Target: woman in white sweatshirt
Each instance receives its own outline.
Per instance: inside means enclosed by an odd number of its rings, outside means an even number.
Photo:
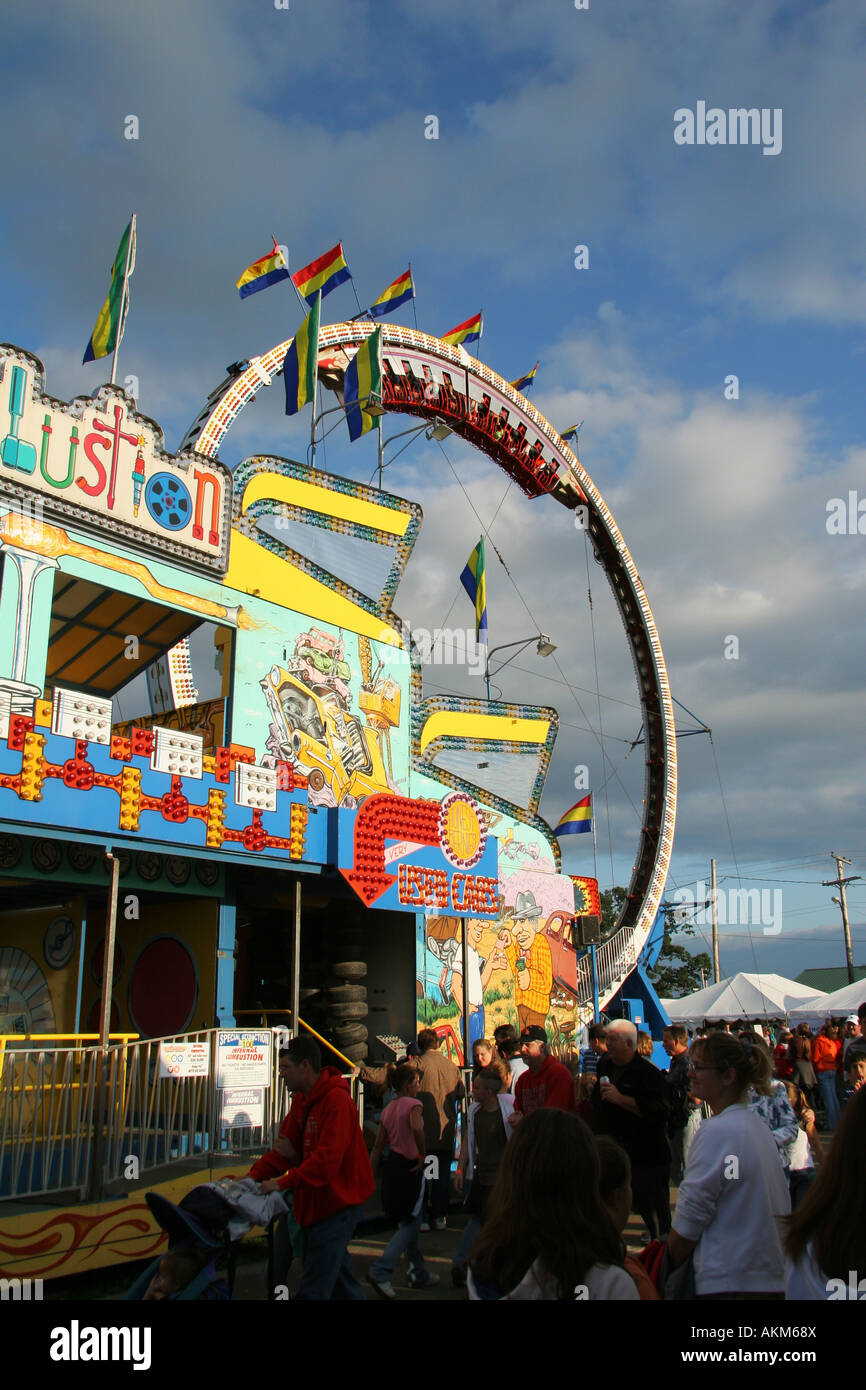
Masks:
[[[690,1056],[691,1093],[708,1104],[713,1113],[701,1125],[689,1151],[684,1178],[679,1190],[673,1226],[668,1239],[668,1255],[675,1268],[693,1252],[696,1297],[716,1299],[784,1299],[785,1277],[780,1222],[790,1211],[788,1185],[773,1138],[764,1122],[748,1109],[749,1089],[762,1071],[763,1059],[753,1045],[723,1033],[715,1033],[692,1044]]]

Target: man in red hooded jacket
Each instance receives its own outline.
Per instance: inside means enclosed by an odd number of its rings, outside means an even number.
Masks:
[[[294,1217],[306,1236],[301,1283],[297,1298],[301,1300],[349,1299],[365,1302],[365,1294],[354,1273],[348,1247],[363,1206],[376,1187],[358,1120],[358,1115],[346,1081],[336,1069],[322,1066],[321,1050],[312,1038],[295,1038],[280,1055],[279,1071],[294,1099],[273,1148],[253,1165],[249,1175],[259,1183],[261,1193],[279,1190],[292,1192]]]

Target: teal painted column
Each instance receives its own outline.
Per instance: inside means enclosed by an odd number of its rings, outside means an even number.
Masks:
[[[53,590],[53,576],[59,562],[4,541],[0,546],[3,559],[3,570],[0,582],[0,692],[9,692],[12,713],[31,713],[34,700],[42,697],[45,682]]]

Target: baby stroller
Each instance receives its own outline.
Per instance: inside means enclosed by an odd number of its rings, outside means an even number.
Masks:
[[[157,1193],[147,1193],[145,1199],[156,1221],[168,1236],[168,1257],[176,1257],[174,1264],[190,1275],[183,1284],[156,1296],[180,1300],[228,1300],[234,1297],[237,1243],[256,1222],[256,1216],[244,1216],[238,1208],[237,1198],[249,1200],[249,1194],[237,1191],[243,1187],[255,1188],[255,1183],[228,1182],[221,1184],[206,1184],[194,1188],[176,1205]],[[292,1260],[293,1220],[290,1211],[278,1197],[270,1201],[265,1225],[268,1241],[267,1298],[278,1297],[276,1290],[284,1286]],[[165,1253],[152,1261],[123,1297],[128,1301],[143,1301],[152,1282],[159,1277]],[[218,1266],[224,1267],[224,1274],[218,1274]]]
[[[235,1269],[235,1250],[227,1233],[232,1209],[221,1195],[208,1187],[198,1187],[189,1192],[177,1206],[157,1193],[147,1192],[145,1199],[156,1221],[168,1236],[168,1255],[182,1257],[175,1261],[178,1267],[195,1271],[189,1281],[160,1296],[180,1301],[206,1299],[227,1300],[233,1297]],[[124,1296],[125,1301],[142,1301],[159,1273],[165,1257],[165,1251],[150,1263]],[[216,1265],[222,1261],[226,1266],[226,1277],[218,1277]]]

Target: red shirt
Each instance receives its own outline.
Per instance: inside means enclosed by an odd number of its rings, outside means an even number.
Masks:
[[[775,1046],[773,1055],[776,1076],[783,1080],[790,1079],[793,1074],[793,1066],[791,1061],[787,1044],[780,1043]]]
[[[519,1076],[514,1089],[514,1109],[525,1116],[539,1108],[560,1108],[577,1115],[577,1109],[572,1075],[567,1068],[552,1056],[548,1056],[537,1074],[528,1069]]]
[[[308,1095],[297,1093],[279,1132],[301,1156],[300,1162],[286,1171],[286,1159],[273,1149],[252,1166],[249,1175],[257,1181],[278,1176],[280,1189],[292,1189],[294,1216],[301,1228],[310,1226],[348,1207],[363,1204],[376,1189],[370,1162],[358,1122],[358,1114],[347,1083],[336,1069],[325,1067]]]

